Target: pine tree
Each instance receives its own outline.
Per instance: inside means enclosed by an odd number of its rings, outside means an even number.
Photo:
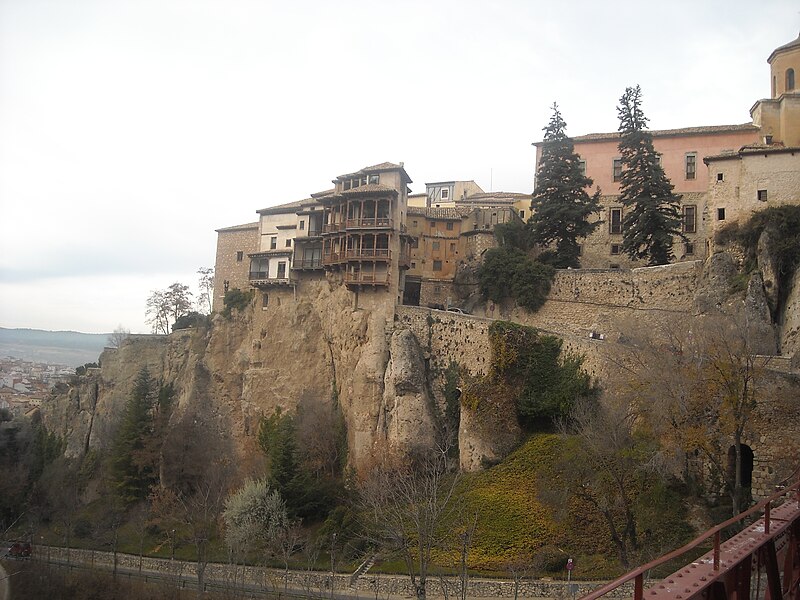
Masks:
[[[627,88],[620,100],[618,110],[621,138],[619,145],[622,165],[620,184],[620,200],[627,209],[623,221],[623,238],[622,251],[633,259],[648,259],[648,265],[660,265],[669,263],[674,257],[672,247],[675,236],[686,239],[681,230],[680,196],[673,194],[673,187],[660,164],[653,143],[652,136],[646,129],[648,122],[641,109],[641,90],[638,85],[632,88]]]
[[[132,394],[126,404],[125,411],[121,425],[114,442],[111,455],[111,470],[115,488],[121,500],[127,504],[146,497],[151,485],[155,482],[157,475],[155,462],[145,458],[147,446],[151,441],[154,425],[152,411],[157,398],[156,394],[155,383],[150,376],[148,369],[144,366],[137,375]]]
[[[541,160],[538,167],[531,206],[532,216],[529,221],[535,241],[542,246],[555,244],[554,256],[548,262],[558,267],[580,267],[580,250],[579,239],[587,237],[600,225],[599,221],[589,222],[589,216],[599,212],[600,190],[591,195],[586,191],[594,182],[581,171],[579,155],[575,153],[573,142],[565,133],[566,124],[554,102],[552,116],[549,123],[544,129]]]

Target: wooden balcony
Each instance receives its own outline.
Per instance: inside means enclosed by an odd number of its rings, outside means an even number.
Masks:
[[[325,234],[332,233],[336,233],[345,230],[345,223],[330,223],[325,225],[324,223],[322,233]]]
[[[355,285],[389,285],[389,276],[388,272],[384,273],[356,272],[347,272],[345,275],[344,280],[346,284]]]
[[[367,218],[347,219],[346,224],[346,229],[371,229],[375,228],[386,229],[391,229],[393,224],[392,219],[381,217],[374,218]]]
[[[323,262],[321,258],[315,258],[317,259],[297,260],[293,261],[292,268],[298,270],[308,270],[319,269],[323,267]]]
[[[389,260],[391,257],[391,251],[388,249],[374,249],[350,249],[346,251],[346,258],[351,259],[385,260]]]
[[[276,285],[287,285],[291,283],[291,280],[288,276],[280,278],[274,277],[269,277],[269,273],[262,271],[250,272],[249,277],[250,284],[254,287],[260,287]]]

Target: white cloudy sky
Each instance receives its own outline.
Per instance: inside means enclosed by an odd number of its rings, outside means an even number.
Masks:
[[[120,324],[135,332],[147,332],[144,311],[148,294],[177,280],[194,285],[198,267],[213,266],[217,228],[256,220],[256,209],[301,198],[329,187],[332,177],[383,161],[404,162],[418,192],[427,180],[474,179],[485,189],[528,192],[532,189],[534,153],[531,142],[539,139],[554,100],[559,103],[572,135],[617,129],[615,104],[627,85],[641,84],[652,129],[747,122],[753,101],[770,94],[767,58],[772,49],[797,37],[800,21],[797,0],[671,0],[667,2],[583,0],[382,1],[160,0],[0,0],[0,326],[108,332]]]

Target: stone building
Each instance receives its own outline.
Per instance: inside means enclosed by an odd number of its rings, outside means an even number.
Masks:
[[[259,251],[259,223],[255,222],[216,230],[218,235],[215,264],[214,289],[212,303],[212,310],[216,312],[222,310],[224,294],[230,289],[250,289],[250,254]]]
[[[767,59],[771,69],[772,98],[757,101],[750,111],[751,123],[651,131],[655,149],[659,154],[662,167],[679,195],[683,217],[683,232],[688,240],[676,239],[673,252],[677,260],[705,259],[710,251],[710,238],[722,221],[729,221],[733,215],[744,214],[765,204],[757,198],[775,198],[775,202],[800,202],[800,187],[792,173],[792,158],[800,141],[800,95],[796,87],[795,74],[800,67],[800,38],[777,49]],[[601,214],[596,217],[605,222],[583,243],[581,266],[597,268],[627,268],[641,265],[621,254],[622,224],[625,209],[619,201],[619,184],[622,168],[618,146],[620,135],[615,133],[594,133],[573,138],[576,153],[580,155],[584,170],[603,194]],[[541,158],[542,142],[536,142],[538,164]],[[729,173],[727,182],[724,174],[732,168],[737,174]],[[771,195],[766,182],[774,189]]]

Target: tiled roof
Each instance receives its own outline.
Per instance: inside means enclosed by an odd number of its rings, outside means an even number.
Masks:
[[[465,207],[446,207],[442,208],[430,207],[408,207],[408,215],[424,216],[430,219],[453,220],[460,220],[472,212],[473,208]]]
[[[295,201],[266,208],[255,211],[260,214],[274,214],[294,212],[301,207],[303,203],[307,201],[306,199],[303,200]]]
[[[749,122],[744,124],[691,127],[663,130],[647,130],[654,138],[661,137],[672,137],[694,135],[701,135],[715,133],[730,133],[742,131],[758,131],[758,127]],[[609,133],[593,133],[581,136],[572,137],[573,142],[582,142],[605,141],[617,140],[621,137],[619,132],[611,132]],[[544,141],[534,142],[534,145],[541,145]]]
[[[318,192],[311,194],[311,198],[314,199],[326,197],[334,194],[335,192],[335,188],[330,189]]]
[[[258,229],[259,225],[258,221],[253,223],[244,224],[222,228],[215,230],[217,232],[230,232],[239,230]]]
[[[469,203],[471,202],[480,201],[486,199],[503,199],[513,201],[530,198],[531,194],[515,192],[506,192],[500,191],[498,192],[486,192],[473,194],[462,200],[457,200],[456,203],[465,202]]]
[[[796,48],[800,48],[800,35],[798,38],[792,41],[777,48],[772,52],[767,60],[768,63],[771,63],[777,53],[779,53]]]
[[[372,193],[397,193],[397,190],[391,187],[380,184],[366,184],[368,185],[363,185],[347,190],[342,191],[340,195],[348,195]]]
[[[398,169],[404,168],[400,165],[389,162],[385,162],[361,169],[364,172],[386,170]]]
[[[767,145],[765,144],[752,144],[741,147],[739,151],[723,153],[716,155],[708,156],[703,159],[706,163],[717,160],[737,159],[747,155],[764,154],[771,154],[794,153],[800,152],[800,147],[788,147],[778,144]]]

